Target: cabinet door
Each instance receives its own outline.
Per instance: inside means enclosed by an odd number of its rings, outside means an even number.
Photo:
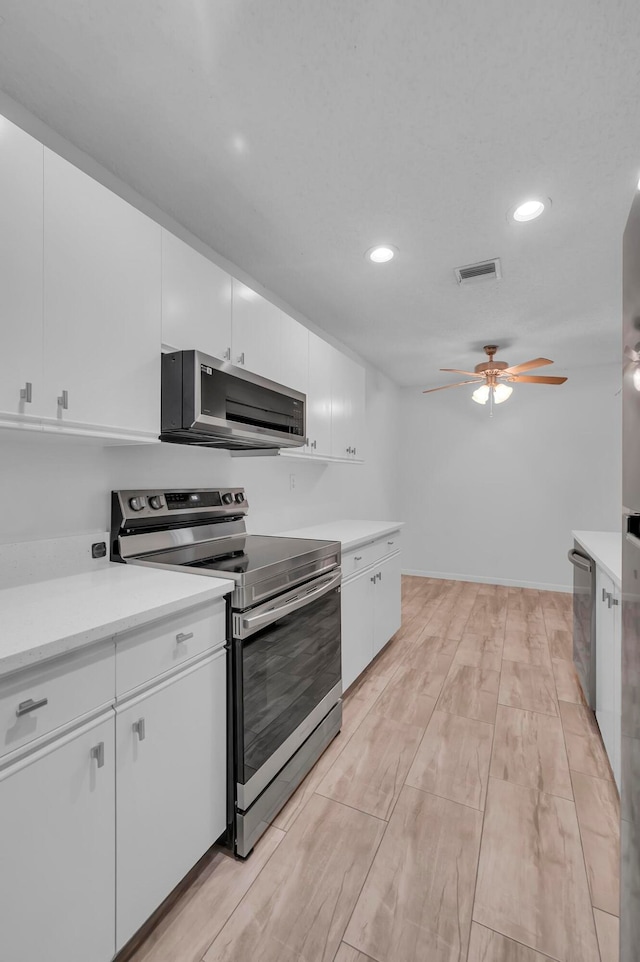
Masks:
[[[349,427],[350,445],[352,449],[352,456],[359,460],[364,459],[365,434],[366,430],[366,370],[359,364],[350,360],[350,372],[349,383],[351,395],[350,405],[351,419]]]
[[[157,687],[117,712],[116,728],[117,750],[116,802],[117,816],[117,949],[122,947],[226,828],[226,654],[223,650],[206,661]]]
[[[312,454],[331,455],[332,411],[331,394],[331,386],[333,355],[337,353],[332,346],[313,333],[309,331],[309,357],[307,411],[307,435],[309,442],[307,449]]]
[[[373,618],[374,631],[373,640],[374,654],[378,653],[387,643],[400,627],[401,623],[401,557],[399,553],[381,562],[377,569],[377,578],[374,588]]]
[[[6,413],[10,420],[37,415],[42,409],[42,295],[43,289],[42,266],[43,196],[43,146],[4,118],[0,118],[0,315],[2,327],[2,342],[0,350],[0,418]],[[31,385],[31,403],[20,395],[28,381]]]
[[[88,725],[7,769],[0,776],[0,956],[10,962],[89,962],[107,962],[114,956],[115,895],[114,719],[112,713],[105,721]],[[102,759],[92,757],[92,750],[102,745]]]
[[[369,572],[361,575],[343,584],[341,591],[342,685],[344,692],[356,679],[373,659],[373,625],[372,613],[373,573]]]
[[[161,262],[161,227],[60,157],[45,149],[44,164],[44,337],[46,414],[59,424],[86,425],[156,436],[160,428]]]
[[[336,350],[332,348],[331,371],[331,454],[335,457],[346,458],[351,456],[352,446],[349,429],[352,417],[352,399],[349,379],[350,375],[350,361],[347,357]]]
[[[221,359],[231,359],[231,277],[205,257],[168,231],[162,230],[162,342],[174,350],[198,350]]]
[[[616,706],[615,636],[616,624],[615,587],[611,578],[597,567],[596,572],[596,717],[612,768],[615,756]]]
[[[614,668],[614,703],[613,726],[614,757],[612,762],[612,766],[619,793],[621,790],[621,737],[622,687],[621,683],[622,663],[622,643],[621,639],[622,629],[621,595],[619,587],[614,584],[613,602],[614,600],[614,641],[613,646]]]
[[[306,394],[308,393],[309,339],[309,331],[302,325],[286,314],[281,314],[281,380],[284,385]]]
[[[232,363],[277,382],[281,382],[282,376],[281,351],[281,322],[282,312],[277,307],[243,284],[234,279],[233,284],[232,319]]]

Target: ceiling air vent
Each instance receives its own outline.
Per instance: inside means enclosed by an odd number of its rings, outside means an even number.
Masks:
[[[454,269],[458,284],[468,284],[485,280],[500,280],[502,275],[501,271],[500,258],[490,260]]]

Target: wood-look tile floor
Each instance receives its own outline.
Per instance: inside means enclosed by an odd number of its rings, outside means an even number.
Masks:
[[[203,860],[197,876],[132,956],[134,962],[545,962],[616,962],[618,933],[619,800],[596,724],[582,703],[571,660],[571,596],[558,593],[408,577],[403,579],[403,627],[345,697],[343,728],[244,864],[214,850]]]

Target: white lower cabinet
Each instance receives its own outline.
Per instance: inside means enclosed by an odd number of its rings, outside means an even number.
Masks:
[[[373,543],[368,554],[387,552],[387,556],[343,581],[341,596],[342,638],[342,687],[345,692],[401,626],[401,556],[399,552],[389,555],[388,541],[386,537]],[[364,555],[365,548],[358,548],[359,552]]]
[[[341,591],[342,649],[342,686],[344,692],[356,680],[373,658],[373,638],[369,608],[372,591],[371,574],[362,573],[343,583]]]
[[[117,708],[116,730],[117,744],[116,799],[117,823],[117,877],[116,940],[118,950],[125,944],[226,828],[226,652],[221,651]]]
[[[596,717],[614,775],[619,787],[620,781],[621,677],[620,667],[621,661],[620,591],[613,581],[601,568],[596,568]]]
[[[381,562],[377,567],[373,595],[373,645],[374,655],[379,652],[400,627],[401,623],[401,577],[400,554],[398,553]]]
[[[110,712],[0,772],[0,958],[12,962],[108,962],[114,955],[115,868],[114,717]]]

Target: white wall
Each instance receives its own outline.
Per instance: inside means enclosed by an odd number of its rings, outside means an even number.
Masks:
[[[364,464],[319,464],[277,457],[232,458],[225,452],[167,444],[103,448],[87,441],[4,431],[0,437],[0,543],[61,537],[108,529],[111,489],[149,487],[245,486],[250,504],[247,525],[252,532],[273,533],[298,526],[343,518],[385,520],[400,520],[396,490],[398,450],[397,423],[397,388],[380,373],[369,370],[367,374],[367,440]],[[295,474],[295,490],[290,490],[290,474]]]
[[[562,387],[516,386],[510,400],[496,407],[491,420],[488,409],[471,401],[471,386],[424,396],[419,389],[402,389],[400,398],[401,450],[401,497],[410,521],[403,533],[403,569],[434,576],[548,587],[571,585],[573,571],[565,556],[572,545],[570,530],[619,530],[621,507],[620,371],[616,366],[573,372]]]

